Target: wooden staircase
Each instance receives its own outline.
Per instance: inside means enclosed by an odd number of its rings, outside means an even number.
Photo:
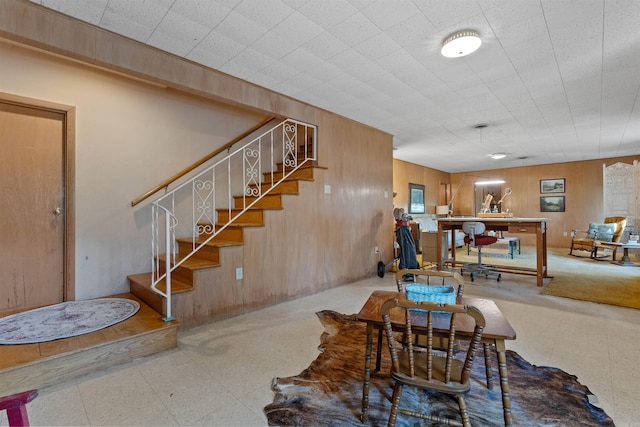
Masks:
[[[243,245],[244,234],[243,229],[247,227],[264,227],[264,210],[283,210],[283,195],[299,195],[299,181],[314,181],[314,169],[327,169],[314,162],[307,162],[283,181],[271,189],[267,195],[263,192],[272,187],[270,182],[280,180],[288,170],[279,162],[275,171],[263,173],[263,182],[261,186],[261,197],[234,196],[234,205],[232,209],[217,209],[217,220],[216,229],[232,220],[231,224],[176,269],[171,275],[172,289],[172,304],[183,294],[192,291],[196,285],[197,271],[220,267],[220,251],[227,247]],[[166,300],[151,289],[153,275],[149,272],[127,276],[130,283],[130,292],[148,304],[160,313],[166,313]],[[178,238],[178,248],[177,261],[181,260],[192,251],[192,238],[182,239]],[[164,279],[157,287],[164,292],[167,288]],[[244,212],[241,208],[257,200],[256,204]],[[202,243],[209,237],[205,235],[198,238],[197,245]],[[161,273],[164,274],[164,263],[160,262]],[[166,255],[161,255],[163,261]]]

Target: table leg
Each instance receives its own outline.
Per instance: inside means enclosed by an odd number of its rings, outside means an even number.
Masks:
[[[365,360],[364,381],[363,385],[362,406],[361,420],[364,424],[368,419],[369,388],[371,369],[371,360],[373,337],[373,323],[367,323],[366,332],[367,330],[366,343]]]
[[[487,388],[492,390],[493,386],[492,382],[491,363],[491,344],[485,343],[483,343],[484,351],[485,363],[485,367],[487,383]]]
[[[376,372],[380,371],[382,352],[382,340],[383,332],[382,328],[379,328],[378,331],[377,341],[376,352],[376,364],[375,368]]]
[[[640,266],[640,264],[637,264],[632,261],[630,257],[628,252],[629,252],[627,247],[623,247],[623,254],[622,259],[618,261],[612,260],[611,262],[618,265],[623,266]]]
[[[542,288],[543,284],[543,279],[547,277],[547,258],[546,223],[541,223],[543,224],[538,225],[536,232],[536,268],[537,286]]]
[[[498,360],[500,382],[502,394],[503,409],[504,413],[505,426],[512,426],[512,418],[511,407],[510,392],[508,382],[508,372],[506,362],[506,349],[504,341],[496,339],[495,342]]]
[[[630,256],[629,258],[628,250],[627,248],[623,248],[623,252],[622,263],[623,264],[631,263]],[[615,259],[615,251],[614,253],[614,261]]]

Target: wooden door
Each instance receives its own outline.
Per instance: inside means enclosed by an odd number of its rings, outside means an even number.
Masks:
[[[64,144],[65,138],[65,115],[60,112],[0,101],[0,311],[37,307],[62,302],[65,295],[65,238]]]

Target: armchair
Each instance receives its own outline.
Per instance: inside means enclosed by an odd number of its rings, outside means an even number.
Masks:
[[[615,260],[616,252],[616,248],[606,247],[601,243],[614,242],[620,242],[627,222],[627,217],[613,216],[605,218],[603,223],[590,222],[589,229],[585,231],[575,230],[571,231],[572,239],[569,255],[578,256],[572,253],[575,250],[579,250],[589,252],[592,259],[598,258],[598,248],[608,249],[613,251],[613,257]]]

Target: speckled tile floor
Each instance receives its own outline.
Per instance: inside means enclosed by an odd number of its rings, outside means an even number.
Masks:
[[[344,313],[357,313],[373,289],[395,290],[393,274],[389,273],[383,278],[374,277],[223,321],[181,332],[177,349],[40,390],[40,396],[27,406],[32,425],[131,425],[150,426],[163,425],[256,426],[267,425],[262,410],[274,398],[270,386],[273,377],[297,375],[316,358],[320,335],[324,331],[314,312],[329,309]],[[501,283],[480,278],[465,286],[465,295],[494,299],[517,332],[517,340],[507,342],[507,348],[517,351],[533,364],[555,366],[573,374],[595,394],[599,405],[613,418],[617,426],[640,426],[640,376],[637,367],[640,356],[640,310],[622,308],[541,295],[533,277],[504,274]],[[8,425],[4,411],[0,416],[0,425]],[[550,263],[550,271],[557,267]]]

